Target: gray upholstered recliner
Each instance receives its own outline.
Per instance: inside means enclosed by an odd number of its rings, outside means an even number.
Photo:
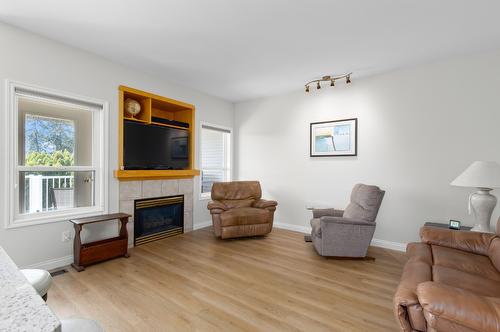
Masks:
[[[313,209],[313,218],[311,222],[312,229],[311,234],[311,239],[317,252],[323,256],[352,257],[365,257],[373,236],[376,224],[375,220],[385,192],[376,186],[357,184],[353,189],[351,194],[350,203],[345,210],[327,209]]]

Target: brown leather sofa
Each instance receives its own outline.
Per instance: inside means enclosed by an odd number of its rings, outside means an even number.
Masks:
[[[403,332],[425,331],[434,332],[457,331],[470,332],[475,331],[500,332],[500,236],[493,234],[451,230],[444,228],[422,227],[420,233],[422,243],[408,243],[407,252],[409,259],[404,268],[401,281],[394,297],[395,314]],[[500,221],[497,231],[500,232]]]
[[[222,182],[214,183],[212,187],[211,194],[212,201],[208,203],[207,207],[211,213],[214,231],[216,236],[224,239],[251,236],[266,235],[272,231],[274,212],[278,203],[275,201],[261,199],[261,189],[259,181],[235,181],[233,182]]]

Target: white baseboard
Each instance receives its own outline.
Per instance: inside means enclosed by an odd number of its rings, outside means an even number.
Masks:
[[[371,242],[372,246],[384,248],[399,251],[405,252],[407,243],[402,243],[373,238]],[[307,234],[311,233],[311,227],[307,226],[303,226],[297,225],[278,222],[274,222],[273,225],[277,228],[285,229],[302,233]]]
[[[35,269],[52,270],[67,266],[73,263],[73,255],[68,255],[70,256],[66,256],[45,261],[37,263],[22,267],[22,268],[31,269]]]
[[[407,244],[406,243],[402,243],[390,241],[379,239],[373,238],[371,242],[372,246],[384,248],[393,250],[398,251],[405,252]]]
[[[22,267],[23,268],[43,269],[48,270],[52,270],[67,266],[73,263],[73,255],[52,259]],[[380,247],[384,248],[403,252],[406,251],[406,243],[402,243],[390,241],[379,239],[373,238],[371,244],[373,246]],[[307,226],[303,226],[278,222],[274,222],[273,226],[277,228],[289,230],[307,234],[311,232],[311,228]],[[194,225],[193,230],[201,229],[212,225],[212,221],[206,221]],[[133,248],[133,244],[129,244],[128,247]]]
[[[310,234],[311,232],[311,227],[309,226],[303,226],[291,224],[283,223],[279,222],[275,222],[274,221],[273,226],[277,228],[289,230],[298,232],[306,234]]]
[[[196,230],[204,228],[212,225],[212,221],[204,221],[206,222],[198,223],[193,225],[193,230]]]

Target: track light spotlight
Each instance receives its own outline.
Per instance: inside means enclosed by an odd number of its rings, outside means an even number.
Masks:
[[[349,72],[344,74],[338,75],[327,75],[320,77],[322,78],[315,79],[310,81],[305,84],[305,91],[306,93],[310,92],[310,85],[315,84],[316,84],[316,88],[317,90],[321,89],[321,83],[324,82],[330,82],[330,86],[333,87],[335,86],[335,81],[341,79],[345,79],[347,84],[351,83],[351,76],[352,72]]]

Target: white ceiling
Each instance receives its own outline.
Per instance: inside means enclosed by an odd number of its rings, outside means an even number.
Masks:
[[[414,64],[432,61],[455,55],[486,51],[500,48],[500,0],[241,0],[26,0],[0,0],[0,20],[50,38],[103,56],[116,61],[160,76],[170,81],[233,101],[238,101],[271,95],[301,88],[306,81],[325,74],[336,74],[353,71],[355,78]]]

